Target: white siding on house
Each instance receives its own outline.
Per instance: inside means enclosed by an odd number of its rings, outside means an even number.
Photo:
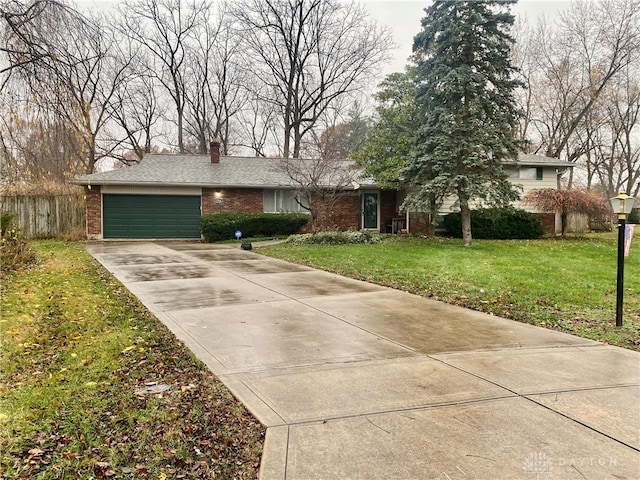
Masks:
[[[553,189],[557,189],[557,175],[555,167],[544,167],[542,180],[528,179],[513,179],[514,184],[520,185],[522,188],[521,197],[525,195],[530,191],[534,189],[550,188]],[[535,213],[538,211],[530,206],[525,205],[520,201],[514,202],[514,207]]]
[[[523,166],[521,175],[525,177],[534,177],[532,178],[508,178],[511,182],[522,187],[521,197],[533,189],[548,188],[557,188],[557,175],[555,167],[543,167],[542,179],[536,179],[535,171],[536,167]],[[446,215],[454,211],[459,211],[459,208],[453,207],[456,202],[456,198],[450,197],[445,200],[439,210],[439,215]],[[532,212],[537,212],[532,207],[524,205],[521,201],[517,201],[512,205],[516,208]],[[481,207],[480,203],[474,203],[472,207]]]

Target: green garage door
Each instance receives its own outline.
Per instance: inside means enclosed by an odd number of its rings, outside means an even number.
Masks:
[[[200,212],[200,196],[141,195],[109,194],[103,194],[103,237],[111,239],[120,238],[146,238],[150,239],[167,238],[200,238],[199,226]]]

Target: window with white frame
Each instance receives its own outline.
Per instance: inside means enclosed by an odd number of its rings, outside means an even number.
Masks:
[[[308,213],[307,202],[297,191],[288,189],[273,190],[265,189],[263,192],[263,211],[270,213]]]

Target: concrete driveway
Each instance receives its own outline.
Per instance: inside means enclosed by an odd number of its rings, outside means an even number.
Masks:
[[[135,243],[89,243],[88,250],[204,361],[268,429],[261,468],[262,480],[325,479],[640,479],[640,357],[638,353],[448,305],[408,294],[269,258],[233,247],[193,243]]]

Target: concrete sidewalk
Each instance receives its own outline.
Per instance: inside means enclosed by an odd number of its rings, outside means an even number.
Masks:
[[[261,468],[261,480],[332,479],[640,479],[640,357],[638,353],[448,305],[412,295],[269,258],[233,247],[193,243],[159,243],[89,243],[88,250],[204,361],[268,429]]]

